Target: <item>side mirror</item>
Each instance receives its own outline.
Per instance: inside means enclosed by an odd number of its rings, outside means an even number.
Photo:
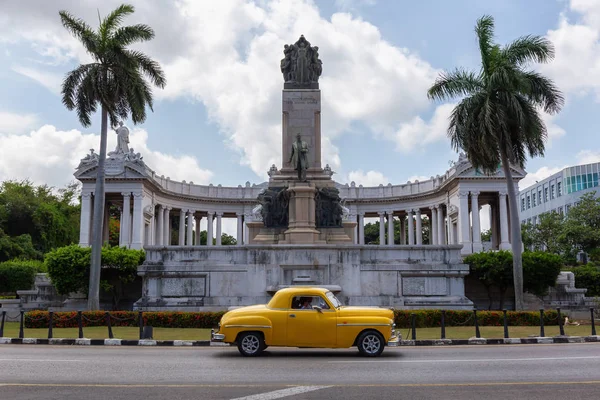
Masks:
[[[311,308],[315,309],[320,313],[322,313],[322,308],[319,306],[314,306]]]

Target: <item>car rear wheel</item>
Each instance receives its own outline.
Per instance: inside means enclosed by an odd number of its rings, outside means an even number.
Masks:
[[[266,348],[263,338],[261,334],[256,332],[246,332],[241,334],[238,339],[238,349],[240,353],[244,356],[249,357],[258,356]]]
[[[359,337],[357,341],[357,346],[360,354],[364,356],[373,357],[377,357],[383,352],[385,343],[383,337],[379,332],[375,331],[367,331],[362,333]]]

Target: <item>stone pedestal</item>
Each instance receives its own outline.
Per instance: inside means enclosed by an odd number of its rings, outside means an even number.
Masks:
[[[289,188],[287,189],[290,193],[289,208],[289,218],[288,229],[284,232],[285,236],[284,243],[295,244],[302,244],[325,243],[319,239],[319,232],[316,228],[315,215],[315,198],[316,188],[314,184],[309,182],[291,182]]]

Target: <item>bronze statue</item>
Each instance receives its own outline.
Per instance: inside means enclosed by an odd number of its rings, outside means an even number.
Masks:
[[[280,68],[283,75],[285,84],[284,87],[289,89],[296,88],[309,88],[318,89],[318,80],[322,72],[322,62],[319,58],[318,50],[318,46],[312,46],[302,34],[296,43],[290,45],[284,44],[284,57],[280,63]]]
[[[289,161],[294,169],[298,171],[298,179],[301,181],[306,181],[306,171],[308,168],[308,144],[301,139],[300,133],[298,133],[296,137],[296,141],[292,143],[292,149]]]

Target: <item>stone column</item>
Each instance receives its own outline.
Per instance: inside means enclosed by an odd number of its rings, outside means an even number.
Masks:
[[[502,190],[499,194],[500,223],[500,250],[511,250],[511,245],[509,241],[508,215],[507,208],[507,192]]]
[[[407,244],[406,231],[406,217],[402,216],[404,217],[400,218],[400,244],[405,245]]]
[[[184,246],[186,241],[185,240],[185,220],[186,216],[184,208],[180,210],[179,221],[179,234],[178,245],[180,246]]]
[[[378,212],[379,218],[379,245],[385,245],[385,212],[381,211],[382,212]]]
[[[473,251],[474,253],[482,251],[483,247],[481,241],[480,217],[480,213],[478,201],[478,195],[481,193],[477,191],[471,191],[472,228],[473,246]]]
[[[165,207],[164,215],[163,228],[163,245],[167,246],[171,246],[170,225],[170,211],[173,207]]]
[[[123,237],[122,236],[122,231],[123,225],[122,227],[121,221],[123,221],[123,209],[122,207],[118,207],[119,211],[120,211],[119,224],[120,225],[119,238]]]
[[[469,206],[468,201],[468,197],[469,193],[466,191],[460,191],[458,195],[459,197],[459,220],[458,218],[459,226],[459,241],[463,246],[461,253],[464,254],[472,254],[472,244],[470,238]]]
[[[391,245],[390,246],[395,244],[394,231],[394,222],[393,211],[388,211],[387,215],[388,227],[388,245]]]
[[[431,206],[433,207],[430,207],[431,211],[430,230],[430,244],[435,245],[439,244],[438,243],[437,225],[438,225],[437,209],[435,206]]]
[[[143,245],[143,229],[145,224],[143,212],[143,192],[134,192],[133,195],[134,199],[133,210],[132,236],[131,249],[142,249]]]
[[[157,216],[156,239],[155,245],[162,246],[164,243],[164,227],[163,229],[164,222],[164,218],[165,206],[160,204]]]
[[[250,232],[248,224],[248,222],[252,221],[252,215],[248,213],[246,213],[245,215],[244,213],[243,233],[243,242],[246,243],[250,243]]]
[[[359,213],[358,216],[358,234],[359,242],[357,242],[361,245],[365,245],[364,234],[364,213]]]
[[[131,218],[131,214],[130,193],[126,193],[122,193],[123,199],[123,218],[120,222],[122,225],[122,236],[120,237],[119,244],[121,246],[125,246],[129,247],[130,242],[129,239],[131,235],[130,226]]]
[[[413,210],[409,210],[407,211],[408,217],[408,245],[413,245],[415,244],[414,237],[414,225],[413,214]]]
[[[81,193],[81,203],[80,226],[80,236],[79,245],[82,247],[88,247],[91,243],[90,236],[92,215],[91,198],[92,197],[91,193]]]
[[[236,240],[238,245],[242,245],[244,244],[243,233],[243,213],[236,213],[237,219],[237,233]]]
[[[200,241],[201,231],[200,227],[202,216],[198,216],[196,217],[195,218],[195,245],[197,246],[201,245],[201,239]]]
[[[416,245],[422,245],[422,227],[421,210],[417,208],[416,213]]]
[[[440,246],[445,244],[445,233],[444,212],[443,207],[442,205],[438,205],[436,206],[437,210],[437,214],[438,220],[437,224],[438,236],[437,242]]]
[[[213,218],[214,216],[213,212],[209,212],[207,218],[207,245],[209,246],[213,246]]]
[[[216,244],[217,246],[221,246],[222,242],[221,243],[222,229],[222,220],[223,212],[218,212],[216,213],[217,217],[216,236]]]
[[[454,230],[453,223],[449,215],[447,216],[448,220],[447,224],[448,228],[448,232],[449,244],[453,245],[454,243],[455,245]]]
[[[349,220],[351,221],[355,221],[356,223],[356,225],[353,230],[354,232],[354,239],[353,244],[359,244],[359,226],[358,228],[359,223],[358,219],[358,215],[350,214],[349,216]]]
[[[188,246],[192,246],[193,244],[193,240],[192,242],[193,236],[193,228],[194,216],[195,210],[190,209],[188,210],[187,211],[187,232],[186,245]]]

